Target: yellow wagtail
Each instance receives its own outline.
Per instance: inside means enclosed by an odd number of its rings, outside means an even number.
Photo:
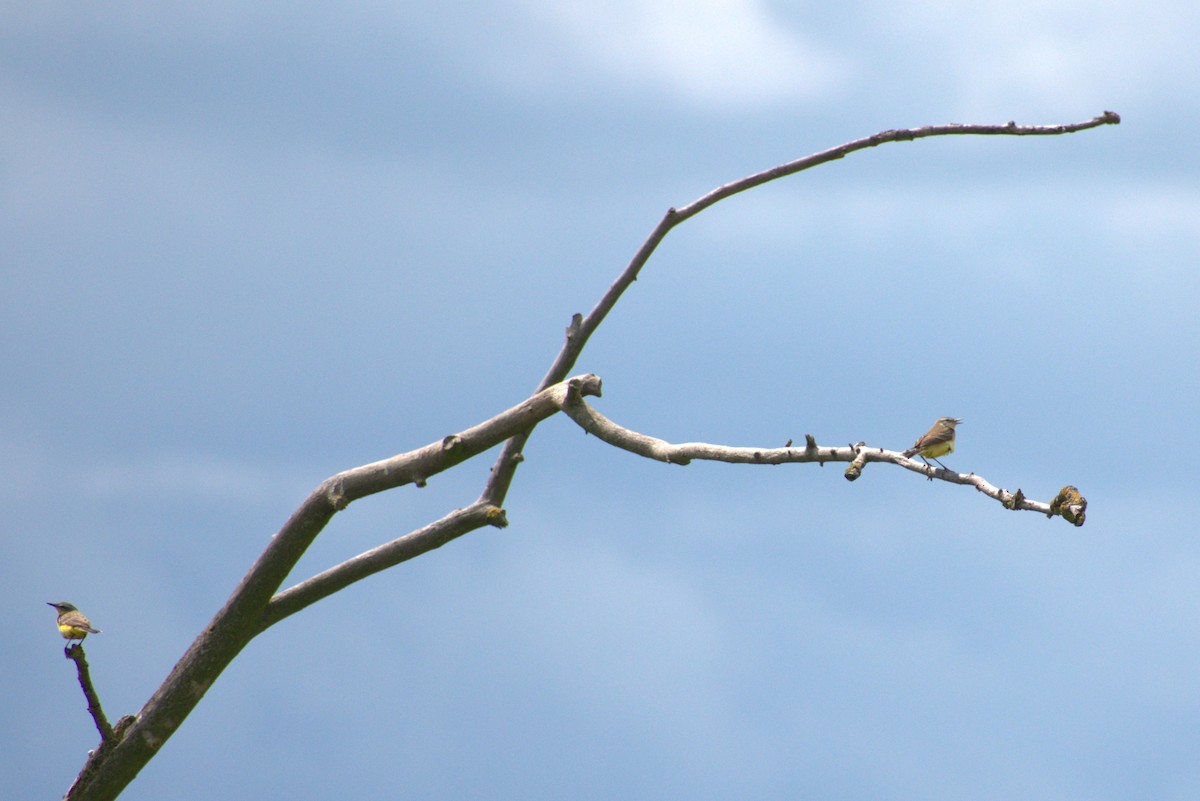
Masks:
[[[71,641],[81,641],[90,633],[102,633],[97,629],[93,628],[88,618],[72,604],[65,602],[47,602],[58,611],[57,626],[63,638],[68,640],[68,647]]]
[[[940,417],[924,435],[919,438],[911,448],[903,452],[904,456],[910,458],[915,454],[928,464],[928,459],[932,459],[945,469],[937,457],[952,453],[955,447],[956,425],[962,422],[961,418]]]

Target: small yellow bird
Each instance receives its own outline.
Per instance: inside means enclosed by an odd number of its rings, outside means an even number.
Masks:
[[[933,425],[911,448],[903,452],[904,456],[910,458],[915,454],[928,464],[928,459],[932,459],[945,469],[945,466],[936,458],[953,452],[955,447],[956,425],[962,422],[962,418],[941,417]]]
[[[90,633],[102,633],[97,629],[93,628],[88,618],[72,604],[65,602],[47,602],[58,611],[57,626],[63,638],[68,640],[68,646],[74,641],[81,641]]]

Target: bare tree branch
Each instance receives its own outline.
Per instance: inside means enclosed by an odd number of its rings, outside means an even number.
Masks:
[[[630,287],[659,244],[674,227],[720,201],[751,188],[845,157],[851,153],[887,143],[950,135],[991,135],[1036,136],[1059,135],[1120,123],[1119,114],[1106,110],[1096,118],[1076,123],[1042,126],[1024,126],[1011,122],[997,125],[951,124],[889,130],[843,144],[760,172],[719,187],[679,209],[670,208],[638,249],[627,266],[586,317],[576,314],[568,327],[565,341],[550,368],[538,386],[538,390],[562,380],[573,367],[589,339],[626,290]],[[506,443],[494,465],[480,499],[502,507],[530,432],[525,432]]]
[[[481,501],[477,501],[464,509],[458,509],[437,521],[359,555],[280,592],[271,599],[265,611],[262,628],[265,629],[286,617],[344,588],[350,584],[439,547],[460,536],[488,525],[501,528],[508,525],[504,513],[500,508]]]
[[[806,435],[806,447],[759,448],[726,446],[697,442],[675,444],[622,427],[606,417],[581,398],[572,398],[563,411],[586,432],[613,446],[647,458],[671,464],[686,465],[695,460],[717,461],[726,463],[776,465],[788,463],[850,462],[844,475],[849,481],[857,480],[867,462],[887,462],[921,474],[931,480],[935,478],[952,483],[972,486],[1009,509],[1035,511],[1051,516],[1060,515],[1077,526],[1082,524],[1086,500],[1071,486],[1062,491],[1074,490],[1076,496],[1065,502],[1058,498],[1058,505],[1028,500],[1020,489],[1013,492],[997,487],[975,473],[963,474],[907,458],[902,452],[870,447],[861,442],[841,447],[819,446],[811,435]]]
[[[959,135],[999,135],[1032,136],[1058,135],[1086,130],[1103,125],[1120,123],[1120,116],[1114,112],[1106,111],[1093,119],[1077,123],[1043,126],[1021,126],[1012,121],[1002,125],[952,124],[928,126],[910,129],[893,129],[847,143],[752,175],[718,188],[677,211],[678,222],[692,216],[726,198],[751,188],[842,158],[851,153],[890,142],[909,141],[936,136]]]
[[[91,715],[100,734],[102,743],[107,743],[113,739],[113,729],[104,713],[99,699],[90,676],[90,671],[83,648],[79,642],[75,645],[65,648],[64,653],[67,658],[75,662],[79,681],[88,706],[88,710]]]
[[[478,526],[503,524],[503,514],[496,508],[477,503],[440,526],[436,524],[320,575],[285,594],[269,616],[266,609],[273,595],[308,547],[334,515],[359,498],[410,483],[419,484],[432,475],[495,446],[560,410],[569,397],[601,393],[600,379],[586,375],[544,389],[522,403],[485,422],[411,452],[339,473],[322,482],[305,500],[273,538],[223,606],[189,648],[114,747],[93,763],[90,775],[82,775],[68,792],[68,799],[114,799],[183,722],[223,670],[254,637],[276,621],[335,590],[377,570],[432,549]]]
[[[112,747],[98,750],[68,792],[69,800],[106,801],[116,798],[176,730],[227,665],[261,630],[359,579],[427,551],[480,526],[504,524],[503,503],[515,475],[525,443],[537,424],[580,396],[599,393],[599,379],[587,375],[562,384],[593,333],[629,287],[667,233],[677,225],[719,201],[740,192],[883,143],[946,135],[1054,135],[1120,122],[1116,113],[1107,112],[1089,121],[1059,126],[949,125],[886,131],[761,172],[718,188],[678,210],[669,209],[590,313],[573,316],[565,341],[532,398],[482,424],[409,453],[340,473],[324,481],[308,496],[276,534],[220,610],[193,643],[135,719],[122,718],[113,734]],[[358,498],[411,483],[421,486],[428,477],[456,465],[504,441],[479,500],[433,523],[319,574],[275,595],[285,578],[334,514]],[[866,461],[891,460],[895,452],[873,451],[860,444],[845,451],[852,468],[860,472]],[[705,458],[707,446],[694,444],[678,453],[653,442],[640,444],[652,453],[664,451],[686,458]],[[820,449],[810,437],[803,455],[841,461],[844,449]],[[1064,489],[1059,514],[1071,510],[1081,524],[1083,508]],[[753,452],[757,458],[776,458],[771,450]]]

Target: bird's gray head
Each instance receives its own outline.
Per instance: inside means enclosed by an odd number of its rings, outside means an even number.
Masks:
[[[64,601],[65,602],[48,602],[48,604],[55,608],[60,612],[78,611],[76,607],[72,604]]]

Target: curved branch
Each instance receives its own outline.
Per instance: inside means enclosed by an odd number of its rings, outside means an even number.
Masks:
[[[951,135],[986,135],[1041,136],[1068,134],[1101,126],[1120,124],[1120,117],[1116,112],[1106,111],[1097,117],[1077,123],[1037,126],[1018,125],[1014,122],[996,125],[958,124],[934,125],[917,128],[888,130],[804,157],[743,178],[715,189],[679,209],[670,208],[638,249],[626,267],[586,317],[576,314],[568,327],[565,341],[550,368],[538,386],[539,390],[562,380],[573,367],[590,337],[638,275],[659,244],[674,227],[723,199],[758,186],[884,143]],[[502,506],[520,461],[523,448],[532,430],[522,433],[506,443],[494,465],[479,500]]]
[[[672,464],[687,465],[694,459],[739,464],[763,464],[849,462],[845,477],[850,481],[857,480],[867,462],[888,462],[933,479],[971,486],[1009,509],[1040,512],[1050,517],[1058,515],[1078,526],[1082,525],[1086,501],[1074,487],[1065,487],[1053,502],[1046,503],[1029,500],[1020,489],[1013,492],[997,487],[975,473],[963,474],[942,468],[936,468],[904,456],[902,452],[869,447],[863,442],[839,447],[819,446],[811,435],[806,435],[806,444],[803,448],[787,446],[780,448],[735,447],[696,442],[673,444],[661,439],[625,428],[611,421],[581,398],[572,398],[563,411],[586,432],[611,445],[643,457]]]
[[[716,189],[677,211],[680,221],[694,215],[725,198],[776,179],[791,175],[831,161],[840,159],[851,153],[891,142],[908,141],[937,136],[958,135],[994,135],[1039,136],[1068,134],[1105,125],[1121,123],[1119,114],[1106,110],[1101,115],[1086,121],[1076,123],[1040,126],[1022,126],[1012,122],[1000,125],[958,124],[934,125],[908,129],[894,129],[876,133],[746,177]]]
[[[851,462],[857,454],[855,446],[835,447],[821,447],[809,438],[811,444],[803,448],[787,446],[780,448],[762,448],[727,446],[696,442],[676,444],[620,426],[581,399],[567,404],[563,412],[586,432],[611,445],[643,457],[671,464],[686,465],[695,460],[717,461],[729,463],[778,465],[793,462]]]

